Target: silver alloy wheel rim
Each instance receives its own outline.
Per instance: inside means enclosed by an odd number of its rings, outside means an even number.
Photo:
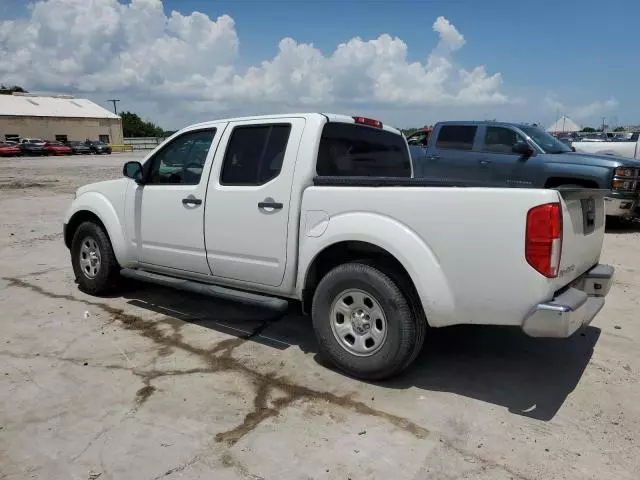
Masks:
[[[101,264],[101,255],[99,247],[96,241],[93,237],[86,237],[83,241],[79,255],[79,262],[82,272],[87,278],[92,279],[98,275]]]
[[[340,346],[348,352],[357,356],[369,356],[374,354],[383,346],[387,336],[387,323],[385,314],[379,303],[374,296],[364,291],[356,289],[348,289],[339,294],[331,305],[330,314],[330,322],[332,331]]]

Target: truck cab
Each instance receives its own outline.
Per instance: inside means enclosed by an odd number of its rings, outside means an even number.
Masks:
[[[534,188],[561,188],[576,187],[606,189],[610,191],[605,199],[607,215],[621,217],[633,215],[638,203],[640,188],[640,162],[610,155],[591,155],[579,152],[580,147],[573,144],[578,152],[574,153],[572,148],[535,126],[501,122],[471,122],[442,122],[435,125],[426,148],[415,146],[410,147],[416,176],[478,186]]]

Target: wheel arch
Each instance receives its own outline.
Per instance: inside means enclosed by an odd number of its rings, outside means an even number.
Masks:
[[[120,265],[124,265],[131,262],[126,261],[128,257],[125,241],[124,229],[112,204],[103,196],[93,192],[89,192],[76,199],[77,204],[74,207],[74,211],[68,217],[64,234],[64,241],[66,246],[70,248],[77,228],[85,221],[91,221],[101,226],[105,231],[111,243],[116,258]]]
[[[72,244],[73,238],[79,226],[83,223],[88,221],[96,223],[104,229],[107,230],[104,224],[96,214],[88,210],[82,210],[73,214],[66,226],[66,229],[64,233],[64,241],[66,246],[70,249]]]
[[[578,185],[585,188],[599,188],[598,182],[594,180],[588,179],[571,177],[567,176],[552,176],[547,179],[545,183],[545,188],[554,188],[558,187],[562,185]]]
[[[313,259],[309,265],[306,272],[302,297],[303,309],[307,311],[318,283],[332,269],[339,265],[352,262],[361,262],[380,267],[386,273],[401,275],[406,278],[415,292],[415,286],[411,277],[400,261],[395,258],[390,252],[374,244],[363,241],[339,241],[328,246],[319,252]]]

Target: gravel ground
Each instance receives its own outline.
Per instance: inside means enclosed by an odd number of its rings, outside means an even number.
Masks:
[[[0,159],[0,308],[3,328],[0,343],[0,477],[4,479],[312,479],[640,479],[640,354],[639,345],[640,227],[630,224],[607,233],[602,261],[616,265],[616,280],[604,309],[589,328],[569,340],[556,341],[528,338],[515,328],[459,327],[430,331],[423,354],[404,377],[380,384],[352,380],[324,366],[318,358],[309,320],[294,308],[282,315],[132,282],[112,298],[92,298],[77,291],[61,232],[62,217],[76,186],[121,175],[122,164],[136,155]]]

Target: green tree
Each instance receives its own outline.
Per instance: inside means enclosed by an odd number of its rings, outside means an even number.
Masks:
[[[151,122],[144,121],[138,114],[127,111],[120,113],[122,119],[123,133],[125,137],[164,137],[165,133],[162,128]]]
[[[592,133],[596,131],[594,128],[590,127],[584,127],[581,132]]]
[[[25,93],[29,93],[22,87],[17,85],[9,86],[5,86],[4,84],[0,84],[0,94],[9,95],[10,95],[15,92]]]
[[[621,126],[614,128],[614,132],[624,132],[625,130],[625,128]]]

